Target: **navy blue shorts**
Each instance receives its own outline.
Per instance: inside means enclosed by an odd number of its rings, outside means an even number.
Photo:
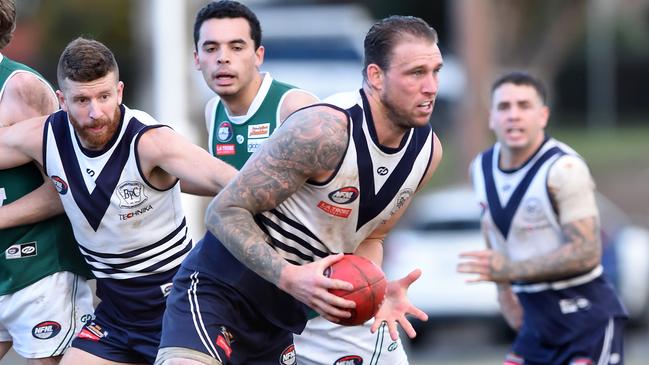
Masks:
[[[227,365],[246,364],[250,365],[273,364],[293,364],[295,355],[292,333],[273,325],[264,317],[259,308],[255,308],[236,290],[226,284],[198,272],[181,267],[174,279],[172,291],[167,300],[167,307],[163,319],[163,327],[160,347],[177,347],[193,349],[208,355]]]
[[[623,352],[623,335],[626,318],[612,318],[594,330],[586,332],[572,341],[560,346],[551,346],[535,337],[532,333],[522,328],[513,347],[513,352],[508,355],[504,364],[509,365],[577,365],[614,364],[623,365],[624,361]]]
[[[133,327],[117,324],[108,317],[101,309],[101,303],[95,313],[95,319],[86,323],[72,343],[72,347],[78,348],[93,355],[112,361],[126,363],[154,363],[157,352],[161,333],[160,326],[138,327]]]

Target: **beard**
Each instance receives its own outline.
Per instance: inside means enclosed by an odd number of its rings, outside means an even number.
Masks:
[[[79,138],[83,147],[92,150],[99,150],[105,147],[108,142],[112,139],[118,128],[120,123],[120,111],[119,106],[117,106],[111,119],[106,117],[93,120],[90,125],[81,126],[77,119],[72,116],[72,114],[68,113],[69,120]],[[99,133],[91,131],[91,128],[97,128],[100,127],[106,127]]]

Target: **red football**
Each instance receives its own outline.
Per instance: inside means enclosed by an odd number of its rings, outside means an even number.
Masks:
[[[356,307],[351,310],[352,315],[348,318],[341,318],[339,324],[350,326],[360,325],[370,319],[375,315],[383,301],[386,293],[387,283],[385,276],[380,267],[364,257],[348,254],[325,270],[324,275],[330,278],[347,281],[353,285],[353,290],[349,291],[343,290],[330,290],[331,293],[356,303]]]

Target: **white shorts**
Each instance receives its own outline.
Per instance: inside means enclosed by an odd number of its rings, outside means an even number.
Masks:
[[[387,326],[383,324],[376,333],[372,334],[370,330],[373,319],[360,326],[339,326],[321,317],[316,317],[308,322],[306,327],[301,335],[294,335],[294,341],[298,365],[327,365],[354,364],[375,365],[379,364],[388,365],[408,365],[407,356],[403,348],[400,338],[395,341],[391,340]]]
[[[61,355],[81,329],[84,321],[89,320],[93,316],[92,293],[85,279],[69,272],[57,272],[42,279],[31,285],[11,294],[0,296],[0,342],[13,342],[13,349],[24,358],[41,358]]]

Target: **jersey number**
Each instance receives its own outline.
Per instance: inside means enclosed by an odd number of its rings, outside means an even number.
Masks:
[[[6,196],[5,190],[4,188],[0,188],[0,206],[2,206],[4,201],[7,197]]]

